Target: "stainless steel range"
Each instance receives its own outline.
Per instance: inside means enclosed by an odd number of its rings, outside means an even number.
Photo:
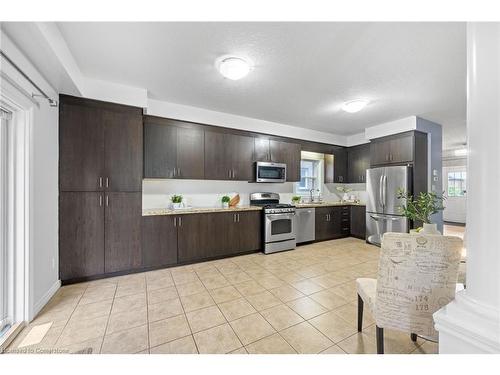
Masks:
[[[264,253],[268,254],[280,251],[294,249],[296,246],[296,227],[295,206],[288,204],[279,204],[279,194],[275,193],[252,193],[250,196],[250,205],[263,206],[264,224]]]

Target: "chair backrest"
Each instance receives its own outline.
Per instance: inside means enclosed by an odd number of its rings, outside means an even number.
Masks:
[[[434,235],[427,235],[400,233],[387,233],[383,235],[378,271],[375,310],[375,317],[378,327],[386,328],[433,337],[437,336],[434,326],[432,314],[454,299],[459,265],[461,256],[462,240],[457,237]]]

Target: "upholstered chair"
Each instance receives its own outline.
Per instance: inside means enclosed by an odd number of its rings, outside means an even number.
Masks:
[[[417,334],[427,338],[438,338],[434,326],[432,314],[451,301],[455,295],[459,263],[461,258],[462,242],[461,238],[448,236],[398,233],[386,233],[383,237],[380,255],[377,279],[360,278],[356,280],[358,297],[358,332],[362,330],[363,307],[366,305],[374,318],[376,326],[377,354],[383,354],[384,350],[383,339],[383,328],[398,330],[409,333],[412,340],[417,341]]]

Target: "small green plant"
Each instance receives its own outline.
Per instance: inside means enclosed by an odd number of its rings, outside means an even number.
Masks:
[[[301,201],[301,196],[293,196],[291,200],[293,201],[291,202],[298,203]]]
[[[182,195],[172,195],[171,198],[171,202],[174,203],[182,203],[182,199],[183,199]]]
[[[443,202],[445,198],[444,196],[439,196],[433,192],[422,192],[415,198],[400,188],[397,192],[397,198],[405,200],[405,203],[399,207],[400,213],[412,220],[422,221],[424,223],[431,224],[431,215],[443,210],[444,210]]]
[[[226,195],[221,198],[222,203],[229,203],[230,201],[230,197]]]

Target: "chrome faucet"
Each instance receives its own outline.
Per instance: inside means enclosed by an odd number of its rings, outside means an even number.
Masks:
[[[310,194],[310,202],[312,203],[314,202],[314,198],[313,193],[314,195],[314,189],[311,189],[309,190]]]

